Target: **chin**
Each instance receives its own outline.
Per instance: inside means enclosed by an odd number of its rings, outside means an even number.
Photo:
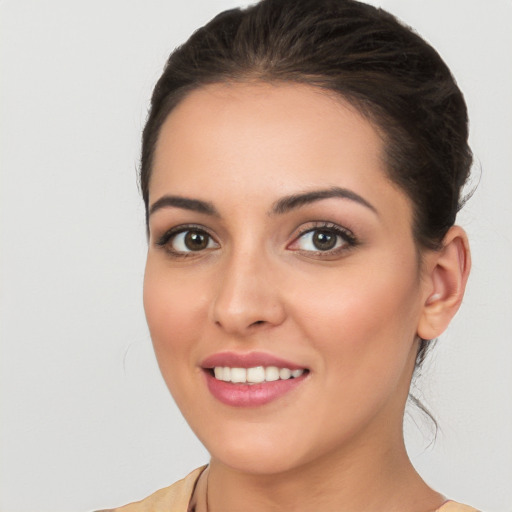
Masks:
[[[235,427],[228,422],[213,429],[215,422],[211,422],[208,430],[193,428],[199,439],[211,455],[212,461],[216,461],[238,472],[263,475],[275,474],[285,472],[300,464],[300,454],[297,448],[304,444],[298,443],[295,436],[291,435],[283,436],[281,432],[277,432],[273,429],[263,428],[262,424],[240,424]],[[284,437],[287,442],[280,442]]]
[[[234,447],[226,449],[224,447],[216,453],[211,453],[212,459],[217,461],[235,471],[247,474],[260,475],[274,475],[287,472],[300,465],[299,461],[282,455],[278,453],[267,453],[253,447],[237,449]]]
[[[212,461],[216,461],[237,472],[256,475],[275,475],[285,473],[308,463],[326,449],[326,446],[317,446],[315,450],[308,450],[303,448],[316,445],[307,436],[301,435],[300,429],[279,427],[273,429],[269,426],[244,424],[231,429],[225,424],[221,436],[210,433],[200,439],[212,457]]]

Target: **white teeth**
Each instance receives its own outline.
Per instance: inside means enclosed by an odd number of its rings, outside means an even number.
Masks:
[[[279,371],[279,378],[283,380],[286,380],[290,378],[291,376],[291,370],[287,368],[281,368]]]
[[[246,368],[230,367],[215,367],[213,368],[215,379],[235,383],[245,383],[254,384],[264,382],[271,382],[279,380],[286,380],[292,378],[296,378],[300,376],[304,373],[304,369],[291,370],[287,368],[279,368],[275,366],[263,367],[262,365],[257,367]]]
[[[252,383],[259,383],[265,381],[265,368],[261,366],[257,367],[247,368],[247,382]]]
[[[244,368],[231,368],[231,382],[236,383],[245,383],[247,380],[247,370]]]
[[[265,380],[268,382],[279,380],[279,368],[278,368],[274,366],[270,366],[265,369]]]

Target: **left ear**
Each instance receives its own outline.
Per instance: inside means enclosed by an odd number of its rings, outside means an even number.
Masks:
[[[427,255],[425,262],[423,279],[426,285],[424,303],[417,331],[419,337],[429,340],[438,337],[447,327],[459,308],[463,298],[471,264],[469,244],[465,231],[460,226],[454,226],[449,229],[443,240],[442,248]]]

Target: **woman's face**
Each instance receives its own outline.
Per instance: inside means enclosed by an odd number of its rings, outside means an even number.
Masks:
[[[150,237],[144,288],[145,310],[158,362],[165,380],[183,414],[214,459],[239,470],[274,474],[363,446],[384,446],[400,437],[403,410],[414,365],[418,321],[427,295],[412,235],[412,210],[407,196],[388,180],[384,169],[382,141],[374,127],[345,102],[319,89],[299,84],[254,84],[214,84],[193,92],[173,110],[163,126],[156,149],[150,188]]]

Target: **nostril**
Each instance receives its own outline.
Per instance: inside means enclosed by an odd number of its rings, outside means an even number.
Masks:
[[[262,320],[258,320],[260,321],[256,321],[251,324],[251,326],[260,325],[258,324],[263,324],[266,322]]]

